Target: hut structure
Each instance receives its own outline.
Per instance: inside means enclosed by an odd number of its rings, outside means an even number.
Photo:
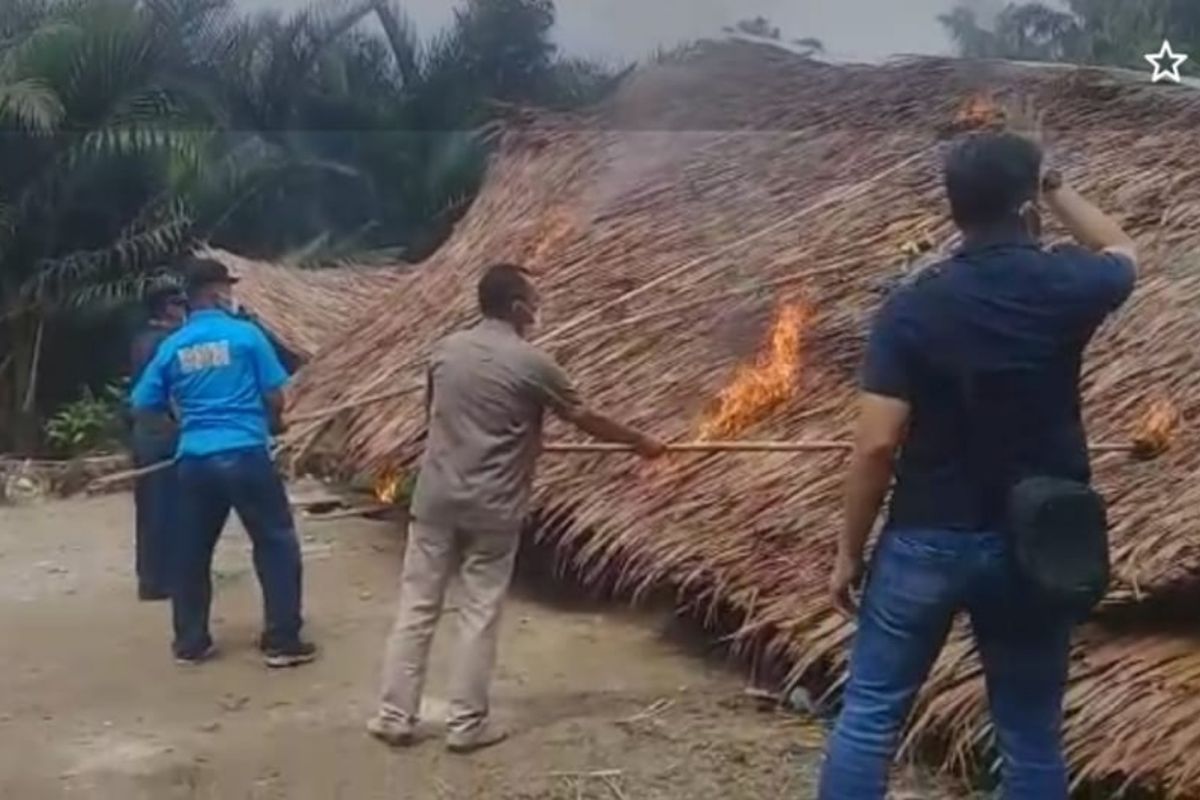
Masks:
[[[222,262],[239,280],[237,292],[239,301],[266,326],[282,347],[298,362],[307,362],[321,346],[346,331],[363,309],[405,281],[409,273],[408,265],[383,267],[345,266],[334,269],[310,269],[245,258],[221,249],[205,248],[197,253]]]
[[[1172,797],[1200,796],[1200,645],[1194,609],[1200,590],[1200,462],[1193,424],[1200,412],[1200,260],[1200,162],[1192,133],[1200,122],[1200,98],[1189,89],[1156,87],[1098,71],[923,59],[878,66],[830,66],[773,48],[745,43],[708,43],[635,73],[602,106],[571,116],[528,114],[507,131],[481,195],[450,241],[408,281],[359,318],[353,330],[320,351],[297,379],[293,412],[317,421],[304,435],[315,438],[336,418],[339,456],[347,470],[373,471],[412,465],[421,448],[423,364],[434,340],[474,320],[474,282],[483,266],[503,258],[536,270],[544,298],[544,328],[536,338],[568,368],[591,403],[673,440],[709,435],[760,440],[842,440],[852,424],[855,375],[865,332],[887,286],[928,242],[933,257],[955,245],[940,186],[939,153],[954,130],[999,102],[1027,95],[1046,111],[1049,146],[1071,182],[1120,217],[1139,241],[1146,267],[1134,300],[1100,333],[1088,356],[1084,381],[1089,434],[1094,441],[1122,441],[1155,399],[1171,399],[1184,420],[1165,456],[1143,464],[1115,452],[1094,458],[1098,483],[1109,499],[1116,578],[1111,597],[1078,636],[1067,706],[1067,747],[1077,780],[1158,786]],[[668,586],[681,609],[732,627],[731,642],[758,658],[782,658],[797,679],[835,687],[852,630],[828,605],[825,585],[837,533],[844,453],[682,455],[649,466],[622,455],[546,454],[529,535],[558,550],[563,568],[587,585],[628,595]],[[982,681],[965,637],[949,646],[917,708],[910,743],[932,737],[944,743],[948,769],[976,765],[990,738]],[[783,375],[753,384],[782,357],[791,363]]]

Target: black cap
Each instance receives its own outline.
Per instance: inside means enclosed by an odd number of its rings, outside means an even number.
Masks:
[[[164,313],[168,306],[174,304],[181,304],[186,305],[187,301],[184,292],[176,285],[172,283],[161,283],[150,288],[146,293],[144,299],[146,310],[153,316],[158,316]]]
[[[193,292],[208,285],[219,284],[234,285],[240,280],[233,276],[225,265],[215,260],[208,258],[192,258],[187,261],[183,269],[185,283],[188,291]]]

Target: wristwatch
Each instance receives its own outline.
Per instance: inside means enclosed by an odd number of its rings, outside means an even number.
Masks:
[[[1043,193],[1050,193],[1062,189],[1064,182],[1061,172],[1055,169],[1047,169],[1042,177],[1041,186]]]

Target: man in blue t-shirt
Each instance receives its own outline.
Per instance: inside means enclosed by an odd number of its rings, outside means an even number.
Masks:
[[[945,178],[952,214],[964,237],[960,251],[897,289],[879,313],[867,344],[855,448],[847,478],[844,527],[831,580],[832,603],[847,614],[855,612],[854,592],[864,573],[864,548],[894,477],[888,516],[857,611],[858,626],[842,712],[830,742],[819,795],[822,800],[882,800],[898,739],[915,697],[943,645],[957,612],[967,611],[982,663],[1001,754],[1006,797],[1066,800],[1067,780],[1061,741],[1062,702],[1068,667],[1070,619],[1033,599],[1013,571],[1010,546],[1003,533],[1008,495],[1016,482],[1031,475],[1090,481],[1086,439],[1080,412],[1079,374],[1084,350],[1099,324],[1131,295],[1136,275],[1135,244],[1119,225],[1063,183],[1056,171],[1042,172],[1042,152],[1035,142],[1015,134],[976,134],[956,144],[946,159]],[[1036,241],[1039,198],[1082,246],[1046,251]]]
[[[283,388],[288,376],[264,335],[255,325],[231,315],[233,278],[222,263],[195,257],[184,266],[191,313],[186,325],[163,342],[133,391],[134,411],[163,411],[173,402],[180,419],[180,440],[177,454],[182,526],[175,546],[172,591],[176,659],[182,663],[200,663],[215,653],[209,630],[212,553],[231,509],[235,509],[252,540],[256,570],[263,590],[265,627],[260,643],[269,667],[288,667],[314,660],[317,648],[301,639],[301,555],[287,496],[269,453],[270,434],[282,428]]]

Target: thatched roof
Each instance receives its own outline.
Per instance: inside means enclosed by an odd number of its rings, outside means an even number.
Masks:
[[[816,310],[796,399],[742,435],[754,439],[844,439],[853,420],[854,373],[881,282],[896,275],[902,244],[927,235],[943,249],[953,242],[939,179],[939,133],[966,96],[981,88],[1031,94],[1047,112],[1053,148],[1073,183],[1123,219],[1144,251],[1147,272],[1133,303],[1099,334],[1085,370],[1087,418],[1093,440],[1123,441],[1149,399],[1167,393],[1190,421],[1200,412],[1199,308],[1200,163],[1191,133],[1200,121],[1200,98],[1188,90],[1157,89],[1099,73],[929,60],[878,67],[832,67],[761,46],[711,45],[634,75],[612,101],[586,116],[533,118],[507,136],[481,196],[448,244],[392,299],[395,315],[369,315],[301,372],[294,409],[301,415],[387,390],[418,386],[433,341],[474,318],[473,284],[482,266],[501,258],[524,262],[539,272],[547,316],[542,341],[567,366],[593,404],[669,438],[690,438],[721,387],[755,351],[779,301],[803,296]],[[759,454],[678,457],[664,466],[611,456],[546,456],[541,469],[537,536],[556,547],[585,582],[626,591],[675,586],[681,607],[733,615],[740,622],[735,644],[787,658],[805,676],[830,676],[852,631],[829,609],[824,588],[838,528],[843,456]],[[1102,619],[1081,634],[1068,712],[1072,764],[1087,778],[1128,775],[1200,794],[1200,716],[1192,710],[1200,689],[1200,638],[1152,625],[1158,613],[1138,599],[1200,572],[1200,441],[1187,427],[1168,455],[1145,465],[1114,454],[1096,458],[1098,481],[1110,499],[1117,576],[1114,601],[1132,605],[1114,631]],[[418,391],[345,413],[342,454],[358,470],[410,463],[419,454],[423,416]],[[968,735],[985,725],[981,684],[973,669],[952,659],[958,643],[940,664],[916,724],[919,731],[946,734],[968,752],[979,740]],[[792,281],[755,294],[754,285]]]
[[[363,309],[404,281],[409,271],[409,266],[381,267],[342,266],[337,268],[311,269],[249,259],[218,249],[206,249],[200,252],[225,264],[240,280],[238,287],[238,300],[262,321],[288,350],[303,361],[311,358],[321,346],[346,331]]]

